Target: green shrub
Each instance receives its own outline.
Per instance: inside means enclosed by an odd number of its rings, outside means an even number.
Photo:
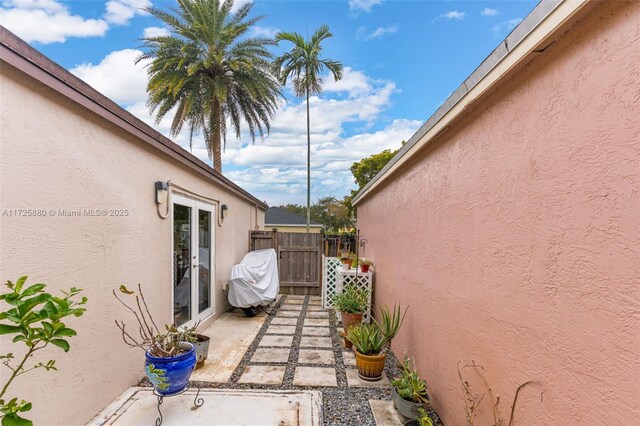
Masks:
[[[86,309],[79,307],[87,302],[87,297],[82,297],[80,301],[73,300],[83,290],[73,287],[67,292],[63,291],[64,297],[56,297],[44,291],[47,285],[40,283],[24,288],[28,276],[22,276],[14,283],[8,280],[6,285],[10,291],[0,294],[0,299],[13,307],[9,310],[0,312],[0,320],[5,322],[0,323],[0,335],[14,334],[13,343],[23,342],[28,349],[17,365],[13,364],[16,359],[13,353],[8,353],[0,355],[3,365],[10,369],[12,373],[0,392],[0,414],[2,418],[2,426],[30,426],[32,422],[21,417],[21,413],[31,410],[33,404],[16,398],[7,401],[3,398],[14,379],[34,369],[43,368],[48,371],[56,369],[54,360],[27,365],[27,361],[37,352],[45,348],[50,344],[68,352],[70,348],[67,339],[76,335],[75,330],[67,327],[62,319],[72,315],[77,317],[82,316]]]
[[[352,314],[363,314],[368,306],[369,295],[370,293],[368,289],[359,289],[354,285],[349,285],[344,287],[343,291],[341,293],[333,295],[331,298],[332,303],[339,311]]]

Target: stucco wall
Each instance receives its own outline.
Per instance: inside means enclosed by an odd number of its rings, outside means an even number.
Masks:
[[[366,255],[376,263],[375,303],[411,305],[407,320],[393,346],[400,357],[405,349],[415,355],[419,371],[427,379],[433,404],[448,426],[465,424],[463,396],[456,369],[457,362],[482,364],[488,385],[501,397],[500,414],[507,419],[517,385],[533,379],[541,384],[525,388],[519,395],[515,425],[623,425],[640,424],[639,298],[640,267],[640,2],[604,2],[562,38],[482,101],[398,174],[358,205],[358,223],[362,236],[368,240]],[[475,372],[464,370],[474,392],[484,396],[476,425],[493,424],[487,387]]]
[[[171,250],[172,222],[158,217],[154,196],[154,182],[169,180],[196,193],[216,199],[229,206],[229,214],[221,227],[216,227],[215,316],[225,312],[227,305],[222,286],[232,265],[240,260],[248,249],[248,231],[256,225],[263,229],[264,212],[248,202],[222,189],[149,146],[3,63],[0,86],[1,108],[0,182],[1,186],[0,209],[71,209],[84,208],[129,209],[127,217],[0,217],[1,244],[0,275],[3,281],[29,273],[29,282],[45,282],[55,291],[73,286],[84,288],[89,301],[85,317],[68,320],[68,325],[78,330],[78,336],[71,339],[72,349],[68,354],[53,350],[42,351],[42,359],[57,358],[58,372],[35,371],[18,379],[10,393],[32,401],[35,409],[28,415],[38,424],[84,424],[129,386],[135,384],[143,375],[143,351],[124,346],[113,319],[131,319],[111,295],[111,290],[124,283],[132,287],[141,282],[158,323],[170,323],[172,316]],[[2,342],[2,352],[16,351],[5,338]],[[3,369],[1,373],[4,379],[9,370]]]

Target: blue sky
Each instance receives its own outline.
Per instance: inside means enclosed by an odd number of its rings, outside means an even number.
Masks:
[[[535,7],[538,1],[436,1],[348,0],[343,1],[255,0],[253,14],[265,15],[254,34],[271,35],[279,30],[311,33],[322,24],[328,24],[335,36],[325,43],[324,56],[343,62],[346,77],[338,83],[328,81],[325,92],[312,100],[312,200],[329,195],[343,197],[355,186],[348,168],[354,161],[387,148],[396,149],[402,140],[407,140],[516,25]],[[169,0],[94,0],[72,1],[50,0],[0,0],[0,22],[45,54],[142,119],[168,135],[169,119],[156,125],[145,105],[146,74],[142,65],[134,66],[143,34],[164,31],[160,23],[139,9],[146,6],[165,8],[176,4]],[[303,204],[306,198],[306,135],[304,105],[286,89],[286,98],[273,121],[271,134],[253,145],[248,137],[229,137],[223,159],[223,173],[258,197],[273,205],[292,202]],[[192,153],[209,162],[202,140],[196,137]],[[188,136],[180,135],[174,140],[188,149]],[[274,54],[285,48],[285,43]]]

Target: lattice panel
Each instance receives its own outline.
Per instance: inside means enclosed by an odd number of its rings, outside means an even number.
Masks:
[[[340,271],[341,283],[339,290],[340,292],[346,285],[356,285],[360,289],[369,289],[369,295],[368,306],[363,316],[363,321],[369,323],[371,318],[371,305],[372,301],[371,298],[372,294],[373,274],[372,272],[362,273],[358,271],[356,280],[356,271],[349,270],[351,271]]]
[[[356,270],[343,271],[341,260],[339,258],[327,257],[323,257],[323,304],[324,308],[333,308],[331,301],[331,296],[340,293],[345,285],[350,285],[355,284],[359,288],[365,288],[369,290],[369,299],[368,304],[369,306],[364,314],[363,319],[365,322],[369,322],[371,318],[371,313],[370,309],[371,303],[371,295],[373,287],[373,272],[366,273],[358,272],[356,281]]]
[[[331,302],[331,297],[341,291],[341,280],[340,273],[342,270],[341,262],[339,258],[323,256],[323,304],[324,308],[333,308],[333,304]]]

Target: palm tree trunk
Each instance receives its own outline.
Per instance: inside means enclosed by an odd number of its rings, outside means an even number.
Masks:
[[[221,118],[220,109],[220,105],[217,99],[214,99],[213,112],[213,120],[214,128],[212,134],[212,138],[213,164],[214,170],[222,174],[221,153],[221,130],[220,132],[221,124],[220,122]]]
[[[310,121],[309,98],[309,89],[307,85],[306,96],[306,101],[307,123],[307,204],[306,227],[306,233],[310,233]]]

